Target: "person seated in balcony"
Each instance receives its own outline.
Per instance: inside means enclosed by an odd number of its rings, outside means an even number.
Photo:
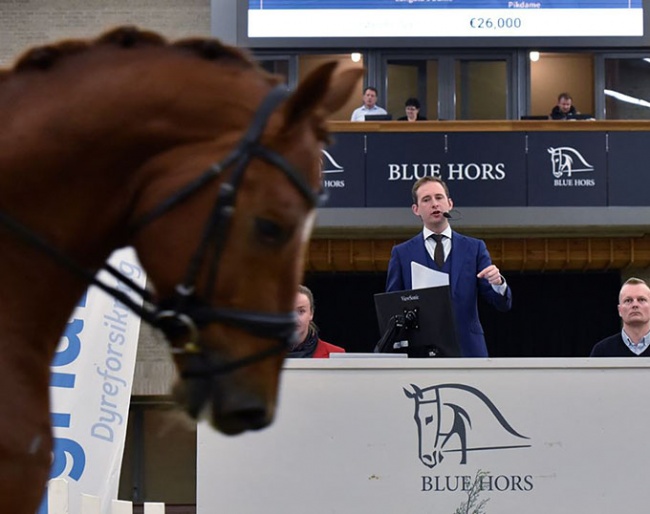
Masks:
[[[356,122],[359,121],[365,121],[365,115],[376,115],[381,114],[386,115],[387,111],[383,108],[377,105],[376,106],[378,96],[377,89],[369,85],[364,91],[363,98],[363,105],[353,111],[350,121]]]
[[[424,121],[428,119],[420,114],[420,103],[418,99],[413,97],[411,97],[406,100],[405,105],[405,116],[398,118],[398,121],[409,121],[407,122]]]
[[[295,345],[289,352],[287,358],[329,358],[331,353],[345,353],[344,348],[325,342],[319,338],[318,328],[313,321],[315,307],[313,294],[310,289],[303,285],[300,285],[296,296],[295,305],[295,309],[297,321],[296,326]]]
[[[553,120],[565,120],[570,119],[574,117],[579,113],[573,105],[572,102],[572,98],[569,93],[563,91],[558,97],[557,104],[553,108],[549,117]]]

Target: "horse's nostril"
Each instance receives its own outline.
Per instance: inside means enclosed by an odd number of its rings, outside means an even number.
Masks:
[[[272,420],[272,415],[269,415],[267,411],[263,409],[238,409],[227,414],[219,415],[215,415],[213,422],[214,426],[223,433],[227,435],[235,435],[250,430],[258,430],[264,428],[270,424]]]
[[[262,409],[248,409],[240,411],[235,414],[240,420],[243,424],[254,430],[260,429],[266,427],[270,422],[269,418],[266,411]]]

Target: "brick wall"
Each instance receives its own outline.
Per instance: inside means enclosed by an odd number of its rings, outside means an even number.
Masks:
[[[171,39],[189,36],[210,36],[210,0],[0,0],[0,68],[10,67],[17,57],[28,48],[70,37],[78,38],[93,37],[108,29],[119,25],[130,24],[157,31]]]

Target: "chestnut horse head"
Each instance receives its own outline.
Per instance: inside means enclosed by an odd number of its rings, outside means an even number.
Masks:
[[[320,153],[326,138],[326,117],[343,105],[358,84],[362,70],[337,71],[332,63],[314,70],[292,94],[240,51],[213,40],[192,39],[169,44],[157,34],[121,27],[93,41],[68,41],[28,51],[11,70],[0,71],[0,275],[0,401],[4,414],[0,423],[0,512],[34,513],[47,478],[52,447],[48,400],[49,364],[66,321],[92,277],[115,247],[134,245],[154,293],[142,291],[146,304],[138,313],[165,332],[182,378],[176,394],[192,416],[206,413],[214,427],[229,435],[266,426],[273,420],[279,376],[287,343],[294,330],[293,303],[302,275],[302,260],[320,187]]]

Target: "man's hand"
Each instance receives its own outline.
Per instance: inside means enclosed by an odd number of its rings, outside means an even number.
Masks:
[[[504,279],[501,275],[499,270],[496,266],[492,264],[484,269],[478,273],[477,278],[483,278],[487,279],[490,284],[496,286],[500,285],[504,283]]]

